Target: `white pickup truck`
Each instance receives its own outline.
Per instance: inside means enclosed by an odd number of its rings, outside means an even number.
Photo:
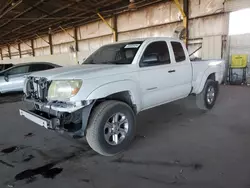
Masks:
[[[61,131],[69,133],[75,138],[86,136],[87,141],[94,150],[99,153],[107,156],[114,155],[124,150],[130,143],[134,137],[136,129],[136,114],[142,111],[192,95],[196,95],[196,102],[198,107],[204,110],[211,109],[214,105],[218,94],[219,86],[223,78],[225,66],[223,60],[215,60],[191,62],[187,51],[184,44],[180,40],[164,37],[160,38],[135,39],[130,41],[115,43],[101,47],[86,59],[82,65],[61,68],[35,73],[26,79],[24,88],[25,100],[29,107],[27,110],[20,109],[20,115],[48,129]]]

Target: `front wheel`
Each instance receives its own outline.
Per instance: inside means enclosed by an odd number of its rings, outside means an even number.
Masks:
[[[206,82],[204,87],[201,93],[196,96],[196,104],[199,109],[204,110],[208,110],[212,109],[216,101],[218,94],[219,90],[218,83],[216,81],[208,79]]]
[[[134,137],[136,129],[135,120],[135,115],[131,107],[124,103],[119,101],[115,101],[106,101],[100,104],[96,107],[92,113],[90,118],[86,136],[87,141],[91,148],[102,155],[109,156],[115,155],[121,152],[127,148],[132,141]]]

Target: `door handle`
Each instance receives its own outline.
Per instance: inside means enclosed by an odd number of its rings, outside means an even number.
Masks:
[[[176,70],[169,70],[168,73],[172,73],[176,72]]]

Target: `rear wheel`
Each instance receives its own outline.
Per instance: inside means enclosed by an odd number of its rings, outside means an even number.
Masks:
[[[136,128],[135,123],[135,116],[133,111],[130,106],[122,102],[118,101],[105,101],[96,107],[92,113],[90,119],[87,131],[86,137],[87,141],[92,149],[101,154],[107,156],[111,156],[117,154],[121,152],[129,146],[134,137]]]
[[[219,91],[218,84],[216,81],[208,79],[206,82],[204,87],[201,93],[196,96],[196,104],[198,108],[204,110],[208,110],[212,109],[216,101],[217,97]]]

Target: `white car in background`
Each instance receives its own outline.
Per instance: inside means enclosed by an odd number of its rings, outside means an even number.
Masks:
[[[23,90],[23,88],[25,77],[32,73],[56,68],[61,67],[61,66],[55,64],[44,62],[40,62],[36,63],[31,63],[19,64],[10,68],[0,72],[0,95],[1,93],[14,92],[22,92]]]
[[[219,84],[222,82],[225,69],[225,65],[223,60],[215,60],[191,62],[185,46],[180,40],[172,38],[163,37],[161,38],[155,38],[137,39],[129,41],[110,44],[102,47],[95,52],[86,59],[83,65],[61,68],[32,74],[26,79],[24,90],[26,103],[30,105],[30,109],[20,110],[20,114],[30,120],[48,129],[72,134],[74,138],[86,136],[88,143],[94,150],[103,155],[114,155],[124,150],[130,144],[134,137],[136,130],[136,116],[139,112],[192,95],[196,95],[196,102],[199,109],[208,110],[214,106],[219,90]]]

